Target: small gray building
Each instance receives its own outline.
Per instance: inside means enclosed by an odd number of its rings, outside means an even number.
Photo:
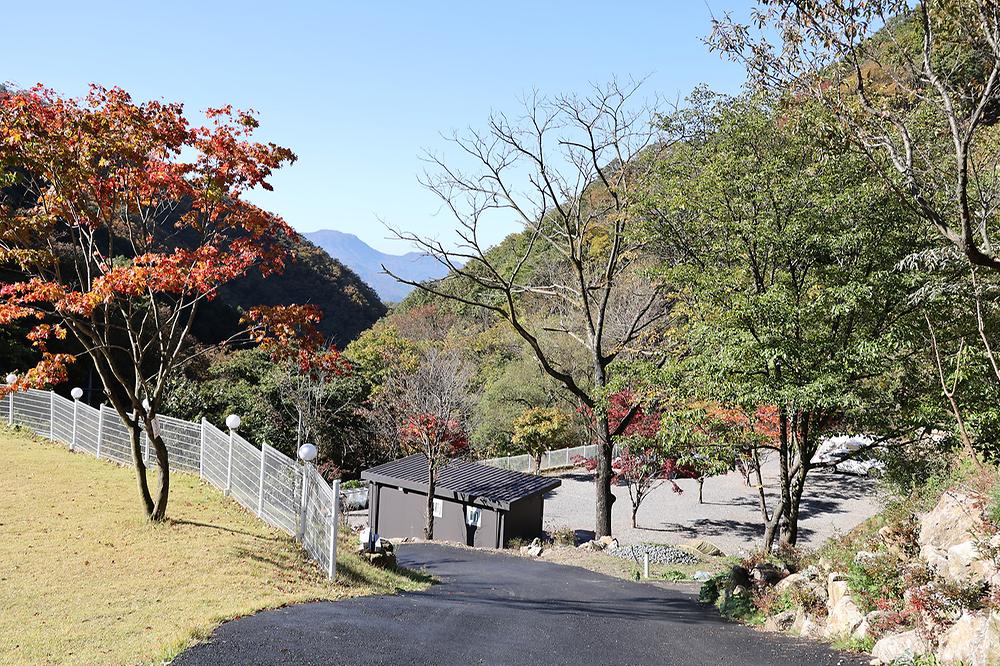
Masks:
[[[544,494],[562,484],[559,479],[514,472],[456,459],[449,461],[440,471],[434,494],[434,539],[458,542],[477,547],[502,548],[513,538],[530,539],[541,535]],[[369,483],[369,525],[373,531],[386,538],[423,537],[428,488],[427,477],[427,460],[423,454],[415,454],[365,471],[360,476]]]

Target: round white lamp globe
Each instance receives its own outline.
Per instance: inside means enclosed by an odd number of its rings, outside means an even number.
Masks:
[[[298,454],[299,458],[306,462],[312,462],[316,457],[317,453],[317,449],[315,445],[310,443],[307,443],[300,446],[298,450]]]
[[[78,387],[76,387],[71,390],[71,397],[75,400],[80,400],[83,396],[84,393],[82,389]]]
[[[149,399],[143,399],[142,404],[143,409],[148,412],[150,409],[150,404],[148,400]]]
[[[225,424],[228,429],[235,431],[239,428],[241,424],[241,417],[235,414],[232,414],[226,417]]]
[[[17,379],[17,375],[13,373],[11,373],[6,376],[6,383],[9,385],[15,383]]]

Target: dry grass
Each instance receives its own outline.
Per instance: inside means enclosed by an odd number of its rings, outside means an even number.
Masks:
[[[186,474],[174,475],[167,523],[152,525],[141,516],[132,471],[23,436],[0,432],[0,664],[139,664],[163,662],[207,635],[222,621],[261,610],[298,602],[422,588],[428,580],[410,572],[386,572],[361,563],[350,551],[349,535],[341,542],[338,583],[330,583],[288,535],[268,527],[213,488]]]

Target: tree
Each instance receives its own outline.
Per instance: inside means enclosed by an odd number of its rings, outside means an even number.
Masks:
[[[550,407],[530,407],[514,420],[512,442],[516,450],[523,450],[534,458],[534,470],[536,474],[540,471],[542,455],[548,450],[570,446],[572,441],[572,435],[569,416],[561,409]]]
[[[428,492],[426,509],[425,538],[434,539],[434,495],[440,472],[449,459],[468,451],[468,438],[463,425],[467,414],[468,402],[467,388],[471,375],[470,368],[456,351],[430,347],[421,356],[419,365],[413,371],[396,373],[388,379],[376,407],[391,407],[384,412],[395,420],[391,425],[404,452],[424,454],[427,465]]]
[[[966,256],[972,264],[1000,271],[1000,258],[990,237],[990,225],[994,224],[998,184],[995,167],[998,156],[997,112],[1000,104],[1000,16],[995,0],[929,0],[915,4],[899,0],[831,2],[801,2],[797,0],[762,0],[754,18],[755,30],[728,17],[715,23],[710,45],[746,66],[753,80],[774,93],[813,97],[832,113],[838,127],[873,164],[899,198]],[[777,34],[777,45],[767,38]]]
[[[423,183],[440,198],[457,223],[458,246],[451,250],[439,241],[400,231],[396,234],[435,258],[450,271],[445,280],[421,284],[393,275],[398,280],[434,295],[490,314],[507,323],[530,348],[542,369],[583,405],[592,410],[601,400],[617,360],[637,352],[638,343],[666,314],[662,285],[642,274],[644,238],[636,235],[639,186],[665,146],[660,140],[649,109],[639,108],[634,99],[638,86],[623,87],[614,82],[584,98],[528,99],[523,117],[512,121],[504,114],[493,115],[486,130],[452,137],[460,155],[473,164],[468,173],[438,157],[429,156],[440,172],[426,177]],[[595,431],[599,450],[596,478],[595,527],[597,535],[611,534],[612,438],[628,425],[626,417],[616,430],[598,410]],[[513,258],[488,251],[480,239],[485,224],[509,216],[524,225],[524,233],[504,243],[518,249]],[[588,358],[585,373],[563,366],[554,351],[560,338],[579,346]]]
[[[815,141],[809,128],[817,119],[809,105],[781,105],[767,98],[718,99],[698,124],[707,130],[663,164],[663,179],[655,205],[662,242],[668,246],[663,275],[679,291],[675,315],[684,321],[683,337],[690,345],[684,362],[697,398],[752,413],[762,405],[773,405],[777,412],[780,498],[765,532],[765,549],[770,549],[778,529],[783,543],[796,544],[800,509],[814,455],[823,435],[842,430],[896,432],[907,431],[909,341],[921,325],[909,300],[910,276],[894,268],[901,259],[927,246],[909,218],[862,160],[833,144]]]
[[[228,107],[207,110],[208,127],[190,126],[180,104],[135,103],[125,91],[94,86],[84,99],[66,99],[45,88],[0,94],[0,178],[7,186],[0,200],[0,262],[16,267],[15,280],[0,287],[0,325],[27,320],[36,324],[27,335],[42,349],[42,360],[19,378],[15,389],[52,384],[64,379],[72,356],[47,352],[46,341],[72,336],[92,362],[116,412],[129,429],[138,488],[145,512],[152,521],[164,519],[169,493],[169,459],[156,420],[166,389],[179,370],[208,349],[191,345],[189,336],[201,304],[213,299],[222,287],[254,270],[266,276],[281,270],[286,256],[279,243],[295,233],[282,219],[243,200],[244,194],[258,187],[270,189],[267,180],[274,170],[295,159],[289,149],[250,140],[258,120]],[[291,307],[258,311],[250,328],[286,333],[318,319],[313,310]],[[155,501],[149,490],[140,443],[140,429],[144,429],[155,452],[160,479]]]

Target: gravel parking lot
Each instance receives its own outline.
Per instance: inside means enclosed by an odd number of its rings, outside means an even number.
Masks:
[[[638,528],[632,528],[630,523],[631,503],[625,486],[614,488],[613,533],[622,544],[649,542],[671,544],[695,537],[709,540],[731,555],[750,549],[762,539],[763,531],[756,491],[748,487],[739,472],[708,479],[704,487],[704,504],[698,504],[697,481],[689,479],[678,480],[678,485],[685,491],[681,494],[674,493],[669,484],[662,484],[645,499],[638,513]],[[802,503],[799,544],[806,547],[817,547],[830,536],[847,531],[877,512],[880,508],[875,499],[875,480],[822,471],[812,471],[810,475]],[[594,525],[594,484],[589,474],[576,471],[558,475],[563,485],[548,495],[545,502],[544,527],[550,531],[561,529],[592,530]],[[775,488],[776,463],[765,465],[765,485]],[[773,490],[769,495],[769,506],[774,506],[776,494]]]

